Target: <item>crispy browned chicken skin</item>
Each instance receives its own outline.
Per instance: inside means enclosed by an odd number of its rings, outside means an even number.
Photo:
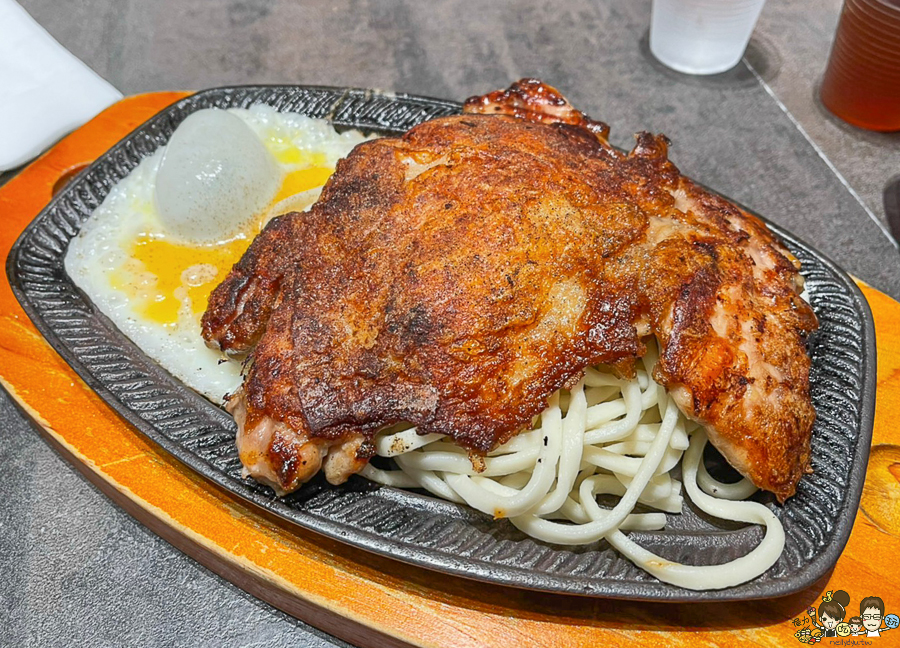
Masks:
[[[523,80],[508,90],[468,100],[465,114],[427,121],[399,137],[362,143],[340,164],[312,210],[273,219],[210,299],[202,330],[209,343],[229,352],[252,352],[252,364],[242,389],[228,403],[240,426],[238,446],[248,472],[286,493],[323,468],[335,484],[361,469],[373,451],[369,440],[380,428],[405,420],[422,432],[444,433],[475,453],[485,453],[527,427],[553,392],[577,380],[586,366],[603,363],[631,376],[647,335],[656,335],[662,351],[655,378],[671,392],[683,411],[706,426],[714,443],[738,470],[782,500],[790,496],[808,465],[812,420],[805,336],[817,326],[815,315],[798,294],[802,286],[796,262],[758,219],[685,179],[667,159],[666,137],[640,133],[634,150],[626,156],[607,145],[608,128],[573,109],[558,92],[534,80]]]

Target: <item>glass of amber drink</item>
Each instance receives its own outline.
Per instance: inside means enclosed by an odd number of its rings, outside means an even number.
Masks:
[[[900,0],[845,0],[826,71],[820,89],[821,100],[827,109],[840,118],[853,125],[875,131],[900,131]]]

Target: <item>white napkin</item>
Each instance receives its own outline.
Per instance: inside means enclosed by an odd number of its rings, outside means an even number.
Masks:
[[[0,171],[17,167],[36,156],[50,145],[122,97],[120,93],[62,46],[13,0],[0,0]],[[64,2],[57,10],[64,11]]]

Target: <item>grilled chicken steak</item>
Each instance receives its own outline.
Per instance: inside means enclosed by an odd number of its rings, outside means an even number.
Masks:
[[[484,454],[528,426],[553,392],[577,381],[586,365],[605,364],[630,377],[648,336],[656,335],[662,353],[655,374],[685,414],[705,425],[714,444],[739,471],[783,501],[808,469],[813,419],[805,338],[818,325],[810,306],[800,298],[799,264],[758,219],[683,177],[667,157],[667,138],[639,132],[635,148],[626,155],[607,144],[608,128],[573,109],[557,91],[535,80],[523,80],[509,89],[466,101],[464,114],[430,120],[397,137],[363,142],[341,163],[310,212],[287,214],[271,221],[211,297],[202,323],[208,343],[231,353],[253,353],[243,388],[227,403],[239,424],[238,451],[249,473],[283,493],[295,489],[322,468],[333,484],[360,470],[374,451],[370,439],[379,429],[404,420],[416,425],[420,433],[444,433],[474,454]]]

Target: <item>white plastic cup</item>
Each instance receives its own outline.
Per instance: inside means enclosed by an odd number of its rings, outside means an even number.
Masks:
[[[697,75],[706,75],[724,72],[735,66],[743,56],[765,0],[653,0],[649,44],[652,54],[665,65],[679,72]]]

